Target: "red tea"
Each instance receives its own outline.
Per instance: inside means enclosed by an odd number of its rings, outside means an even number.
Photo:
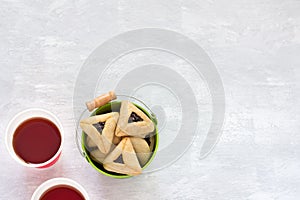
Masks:
[[[39,200],[85,200],[84,196],[76,189],[70,186],[64,185],[59,185],[54,187],[53,187],[48,190],[44,193],[42,195]]]
[[[15,131],[13,138],[13,148],[17,155],[27,163],[37,164],[46,162],[54,156],[59,149],[61,142],[61,135],[59,130],[55,124],[49,120],[44,118],[39,117],[35,117],[27,120],[20,124]]]

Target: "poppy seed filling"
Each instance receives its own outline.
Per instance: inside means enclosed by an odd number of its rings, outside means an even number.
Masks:
[[[104,129],[105,123],[106,122],[100,122],[92,125],[97,129],[97,130],[101,135],[103,130]]]

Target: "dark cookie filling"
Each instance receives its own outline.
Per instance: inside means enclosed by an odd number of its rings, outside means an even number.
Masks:
[[[115,160],[113,161],[116,163],[124,164],[124,162],[122,154],[120,154],[120,156]]]
[[[132,112],[128,120],[128,124],[129,123],[135,122],[142,121],[144,120],[134,112]]]
[[[92,125],[97,129],[100,134],[102,134],[103,128],[104,130],[105,122],[100,122]]]

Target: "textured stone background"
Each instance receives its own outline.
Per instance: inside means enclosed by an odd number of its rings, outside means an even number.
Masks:
[[[63,176],[71,178],[83,184],[92,199],[180,199],[269,200],[278,199],[291,200],[300,198],[300,111],[300,1],[294,0],[242,0],[222,1],[208,0],[180,1],[176,0],[160,1],[134,1],[130,0],[114,1],[70,1],[66,0],[44,1],[1,1],[0,6],[0,133],[0,160],[1,176],[0,199],[29,199],[35,188],[44,181],[53,177]],[[78,159],[79,155],[73,140],[74,126],[71,101],[76,77],[82,64],[89,54],[100,44],[113,36],[125,31],[146,27],[166,28],[177,31],[191,38],[204,48],[217,67],[224,84],[226,96],[226,116],[223,135],[213,152],[204,160],[199,159],[198,139],[185,155],[173,165],[161,171],[130,179],[122,180],[111,179],[97,173],[83,159]],[[5,128],[10,118],[16,113],[28,107],[39,107],[48,108],[62,120],[66,134],[65,153],[55,167],[41,171],[26,169],[17,165],[7,154],[4,143]]]

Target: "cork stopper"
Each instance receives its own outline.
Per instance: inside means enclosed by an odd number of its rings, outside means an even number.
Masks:
[[[92,100],[93,101],[86,102],[87,109],[90,111],[94,110],[94,109],[104,105],[109,102],[115,99],[116,99],[116,95],[115,95],[114,91],[111,91],[107,93],[99,96]]]

